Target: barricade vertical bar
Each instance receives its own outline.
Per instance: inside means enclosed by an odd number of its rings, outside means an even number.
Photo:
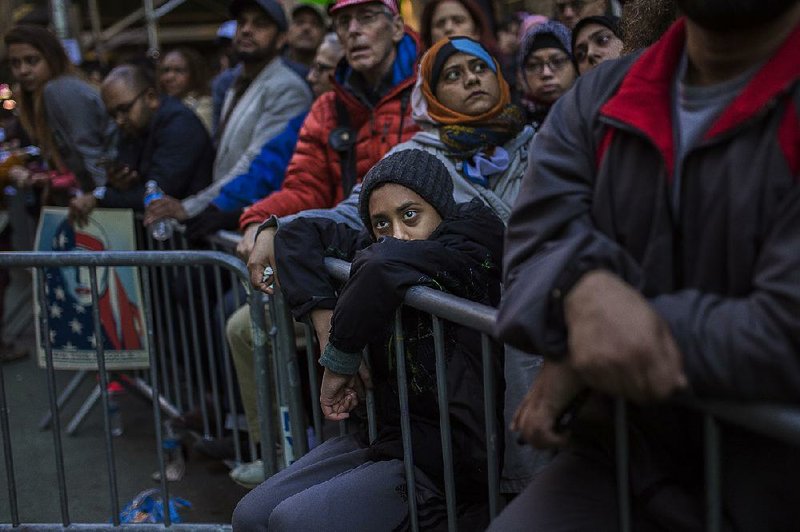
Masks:
[[[270,385],[270,374],[266,346],[265,315],[263,294],[254,289],[249,292],[250,311],[254,350],[254,360],[258,402],[260,414],[261,449],[265,475],[267,478],[277,472],[277,461],[275,443],[277,439],[273,406],[274,394]]]
[[[47,299],[44,286],[47,280],[45,267],[38,267],[37,271],[39,275],[38,290],[41,331],[41,339],[44,347],[47,370],[48,393],[52,418],[52,429],[56,462],[56,468],[59,490],[62,524],[66,527],[71,525],[70,521],[63,455],[59,410],[57,404],[55,374],[51,341],[49,333],[49,324]]]
[[[306,348],[309,381],[314,430],[318,444],[323,442],[323,430],[322,432],[323,420],[320,405],[318,373],[314,339],[315,335],[313,334],[311,325],[306,320],[303,325]]]
[[[167,370],[167,359],[162,352],[158,359],[159,364],[161,364],[161,377],[163,380],[163,393],[168,401],[171,396],[169,382],[169,373]],[[165,311],[170,308],[171,300],[169,296],[169,284],[163,268],[160,269],[162,274],[161,281],[161,300],[164,304]],[[164,242],[158,242],[158,251],[164,251]],[[157,285],[154,281],[153,286]],[[169,329],[169,325],[167,325],[167,329]]]
[[[207,439],[211,439],[207,407],[205,397],[205,382],[203,374],[202,366],[200,362],[200,356],[196,356],[193,361],[195,366],[198,389],[198,401],[201,413],[203,426],[203,437]],[[189,301],[189,313],[190,327],[195,353],[199,354],[202,350],[200,343],[197,322],[197,315],[195,307],[194,287],[192,271],[192,268],[187,266],[186,271],[188,281],[187,286]]]
[[[269,330],[270,344],[272,347],[272,363],[270,369],[275,381],[275,396],[277,403],[276,410],[278,414],[278,436],[283,444],[283,463],[287,466],[294,462],[294,449],[291,445],[291,440],[287,438],[286,429],[284,422],[283,410],[286,406],[285,394],[282,388],[280,368],[280,350],[278,338],[280,332],[276,323],[275,317],[278,313],[275,304],[275,295],[273,294],[269,299],[269,312],[272,319],[272,323]]]
[[[164,290],[164,305],[165,327],[167,334],[173,382],[175,404],[179,411],[183,411],[183,401],[181,388],[179,378],[179,373],[174,329],[172,325],[174,324],[172,310],[172,299],[169,295],[167,287],[170,286],[167,269],[163,267],[159,269],[159,272],[162,286]]]
[[[302,397],[302,389],[298,367],[293,318],[279,289],[275,291],[272,298],[275,302],[276,314],[272,316],[273,323],[278,325],[279,371],[280,380],[279,389],[283,398],[282,403],[288,405],[289,427],[292,440],[294,458],[296,459],[304,455],[307,451],[307,445],[304,418],[305,418]]]
[[[262,410],[262,418],[271,419],[274,424],[275,417],[275,413],[278,412],[278,422],[276,433],[272,436],[276,438],[267,444],[273,448],[279,439],[284,445],[284,462],[287,462],[293,449],[285,447],[285,442],[283,436],[283,421],[280,415],[281,398],[279,388],[278,365],[278,354],[277,339],[278,331],[273,318],[276,312],[273,297],[268,297],[269,311],[271,318],[271,322],[268,334],[270,341],[271,356],[269,365],[263,365],[269,372],[267,376],[274,385],[270,396],[276,405],[273,410],[272,403],[268,403],[266,399],[262,399],[260,404],[269,406],[269,410]],[[253,304],[259,305],[259,301],[253,294],[257,293],[254,289],[251,295],[251,316],[255,318],[256,314],[254,313]],[[261,315],[262,319],[259,323],[259,327],[266,327],[266,320],[265,316]],[[265,394],[271,389],[268,387],[260,387],[260,390]],[[268,442],[262,442],[262,454],[264,450],[264,446]],[[254,345],[257,347],[256,339],[254,335]],[[264,349],[264,356],[266,360],[266,349]],[[262,427],[265,420],[262,419]]]
[[[106,367],[102,327],[100,318],[99,299],[97,280],[97,266],[90,266],[90,283],[92,299],[92,307],[96,356],[100,382],[101,398],[105,432],[106,453],[109,478],[109,490],[111,502],[112,521],[115,526],[119,526],[120,522],[119,515],[119,506],[115,458],[111,430],[111,422],[109,417],[108,376]]]
[[[152,400],[154,419],[154,427],[155,431],[161,490],[163,496],[164,512],[164,526],[171,527],[171,521],[169,509],[169,499],[168,482],[166,476],[166,469],[164,459],[163,440],[160,405],[159,406],[160,392],[158,378],[158,373],[153,337],[154,332],[151,293],[151,282],[152,268],[145,268],[142,277],[144,300],[145,322],[152,386]]]
[[[241,452],[238,416],[236,411],[235,388],[233,380],[233,372],[231,366],[231,355],[227,340],[223,333],[222,344],[223,366],[228,403],[231,417],[233,418],[235,425],[233,432],[235,458],[237,462],[242,462]],[[224,332],[226,329],[226,324],[223,299],[224,295],[222,289],[221,276],[219,268],[214,268],[214,283],[217,303],[217,317]],[[237,285],[234,282],[233,286],[234,292],[238,289]]]
[[[161,372],[162,372],[164,396],[172,402],[175,402],[171,394],[171,389],[168,377],[165,338],[166,337],[165,330],[169,328],[170,324],[165,319],[163,315],[162,304],[166,308],[170,303],[167,291],[167,283],[163,281],[160,287],[157,286],[157,279],[154,275],[153,289],[159,292],[158,294],[153,294],[154,300],[157,304],[154,305],[154,319],[158,340],[158,357],[161,364]],[[163,242],[159,242],[158,247],[159,251],[163,251],[164,247]],[[160,273],[163,273],[163,269],[161,269]],[[163,287],[163,291],[158,289]]]
[[[368,435],[370,443],[374,442],[377,438],[377,423],[375,407],[375,400],[374,391],[371,387],[365,390],[366,396],[367,417],[368,429]],[[368,346],[364,348],[363,355],[364,360],[367,367],[370,372],[372,371],[370,352]]]
[[[171,327],[170,327],[172,320],[166,317],[167,309],[170,305],[168,300],[162,309],[162,305],[156,305],[153,311],[153,320],[155,321],[156,331],[158,338],[158,356],[162,359],[166,359],[167,353],[167,347],[164,339],[167,337],[167,329],[172,335]],[[179,410],[183,410],[181,398],[180,387],[178,383],[178,375],[174,364],[175,360],[173,354],[173,388],[175,391],[175,397],[173,398]],[[162,281],[160,285],[164,286],[167,284]],[[158,287],[155,287],[156,291],[158,291]],[[170,351],[174,354],[175,350]],[[155,281],[158,282],[157,278]]]
[[[16,527],[20,525],[18,510],[18,506],[11,441],[11,435],[8,418],[8,411],[4,383],[3,364],[0,362],[0,429],[2,432],[4,456],[8,492],[12,526]]]
[[[206,281],[205,268],[201,266],[199,270],[200,284],[203,315],[203,320],[205,327],[206,344],[208,347],[209,380],[210,379],[213,402],[214,413],[218,439],[223,437],[221,409],[214,344],[211,332],[211,313],[209,305],[208,291]],[[236,458],[240,461],[240,453]],[[217,304],[223,304],[218,299]]]
[[[178,305],[177,311],[178,315],[178,324],[180,333],[183,358],[183,362],[185,370],[184,374],[186,381],[187,403],[187,409],[192,411],[195,407],[194,392],[194,384],[191,370],[192,366],[190,354],[191,347],[189,341],[186,324],[187,321],[185,312],[182,305]],[[177,275],[177,268],[175,268],[173,273]]]
[[[627,418],[627,407],[624,399],[618,397],[615,401],[615,414],[614,419],[615,433],[616,474],[619,517],[619,531],[624,532],[631,532],[632,528],[631,521],[629,475],[629,452]]]
[[[704,414],[704,453],[706,496],[706,522],[708,532],[720,532],[722,523],[721,483],[720,430],[717,420],[710,414]]]
[[[401,420],[401,429],[404,459],[404,464],[407,487],[407,494],[411,527],[413,532],[419,532],[419,525],[417,511],[416,491],[411,432],[405,353],[404,334],[402,323],[402,309],[397,309],[395,316],[395,359],[397,371],[398,392],[400,405]]]
[[[496,404],[495,385],[494,381],[495,377],[492,357],[491,340],[487,334],[482,333],[481,338],[484,394],[484,410],[489,494],[489,511],[490,519],[494,519],[499,512],[500,501],[499,492],[499,471],[498,454],[502,451],[498,448],[497,429],[495,420]]]
[[[433,327],[437,386],[440,426],[440,431],[444,471],[445,492],[448,523],[448,531],[455,532],[456,528],[456,500],[452,443],[449,410],[446,361],[444,351],[444,341],[442,324],[439,318],[433,315],[431,317]]]
[[[243,303],[240,296],[240,290],[238,289],[241,282],[232,270],[230,273],[231,282],[231,286],[234,287],[234,302],[237,309],[241,307]]]

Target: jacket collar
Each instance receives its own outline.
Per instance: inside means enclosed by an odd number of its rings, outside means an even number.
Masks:
[[[642,53],[630,69],[616,93],[600,110],[600,115],[619,121],[640,131],[652,141],[662,154],[668,171],[668,175],[672,175],[674,164],[674,150],[671,105],[672,85],[685,44],[685,19],[681,18],[673,24],[659,41]],[[795,55],[800,46],[800,26],[794,30],[777,51],[756,73],[745,88],[721,114],[705,135],[707,141],[731,130],[751,118],[800,77],[800,64]]]

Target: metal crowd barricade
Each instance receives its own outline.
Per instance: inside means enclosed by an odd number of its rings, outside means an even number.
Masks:
[[[491,520],[501,509],[497,455],[497,429],[494,422],[494,393],[489,344],[496,316],[496,309],[468,301],[425,287],[413,287],[407,293],[404,304],[432,315],[434,334],[440,423],[445,472],[445,492],[449,532],[457,529],[455,492],[444,360],[442,319],[472,328],[481,332],[484,375],[485,408],[489,497],[488,506]],[[706,529],[710,532],[721,531],[722,518],[720,440],[721,423],[727,423],[800,447],[800,408],[763,404],[739,404],[724,402],[681,400],[682,404],[698,411],[704,418],[704,449],[706,496]],[[628,482],[629,460],[627,408],[624,400],[618,398],[615,402],[615,443],[617,490],[620,530],[626,532],[632,531],[630,490]],[[419,529],[416,513],[416,502],[413,495],[414,477],[410,435],[410,419],[407,404],[407,381],[402,357],[397,357],[398,384],[400,392],[402,434],[412,531]],[[325,260],[329,273],[341,282],[349,276],[349,263],[330,258]],[[395,320],[395,340],[398,354],[403,351],[400,309]]]
[[[247,271],[241,261],[225,253],[206,251],[120,251],[116,252],[24,253],[0,253],[0,268],[36,268],[41,279],[45,279],[45,268],[58,267],[89,267],[92,301],[98,301],[97,267],[138,267],[141,272],[145,326],[150,365],[148,379],[150,385],[161,491],[165,507],[169,507],[169,490],[165,472],[162,427],[162,410],[168,415],[175,415],[169,399],[176,399],[175,388],[171,398],[164,396],[169,380],[166,354],[155,347],[163,338],[158,338],[153,310],[159,306],[153,299],[153,280],[157,274],[156,269],[190,269],[213,265],[218,273],[223,269],[229,272],[236,282],[249,287]],[[41,312],[39,318],[41,326],[41,340],[45,356],[48,389],[62,526],[76,527],[70,514],[59,413],[60,407],[56,393],[56,383],[51,342],[48,332],[48,312]],[[109,415],[108,372],[105,366],[103,342],[96,343],[100,397],[103,408],[110,519],[113,526],[120,526],[120,509],[117,487],[117,470]],[[251,308],[251,323],[254,339],[254,355],[260,407],[264,412],[271,412],[271,385],[267,375],[268,358],[265,353],[264,308],[263,295],[249,289],[246,295]],[[8,409],[6,400],[4,375],[0,364],[0,421],[12,528],[20,525],[20,521]],[[272,473],[277,471],[274,446],[268,443],[276,440],[276,432],[271,416],[262,416],[261,431],[265,469]],[[93,323],[95,338],[103,337],[99,307],[94,305]],[[44,283],[40,282],[36,296],[40,302],[40,308],[47,308]],[[226,377],[229,393],[233,393],[231,372],[227,371]],[[169,511],[164,513],[164,526],[171,526]],[[204,529],[205,525],[192,524],[191,529]],[[93,528],[102,528],[110,525],[84,525]],[[213,529],[219,529],[221,525],[207,525]],[[226,355],[225,366],[230,370],[230,365]]]

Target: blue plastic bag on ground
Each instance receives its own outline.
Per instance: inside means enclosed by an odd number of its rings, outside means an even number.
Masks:
[[[129,503],[125,507],[120,514],[120,518],[121,524],[140,523],[164,523],[164,507],[163,500],[159,488],[152,488],[141,492]],[[177,508],[191,508],[191,503],[184,499],[171,496],[169,500],[169,512],[171,523],[181,523],[181,519]]]

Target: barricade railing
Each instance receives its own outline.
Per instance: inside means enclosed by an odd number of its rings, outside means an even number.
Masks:
[[[411,288],[406,295],[404,304],[430,314],[433,321],[436,354],[437,380],[445,474],[445,493],[447,505],[448,530],[456,530],[456,506],[444,371],[442,319],[471,328],[481,332],[484,376],[488,484],[490,518],[494,518],[500,509],[499,474],[496,458],[497,428],[493,421],[494,397],[492,369],[489,346],[497,311],[493,308],[464,300],[430,288],[420,286]],[[705,401],[684,398],[679,402],[703,415],[704,441],[706,529],[710,532],[718,532],[722,527],[721,467],[721,423],[729,424],[800,447],[800,408],[784,405]],[[627,404],[623,399],[615,399],[615,452],[620,531],[627,532],[632,531],[631,510],[631,496],[627,480],[629,468]],[[406,464],[406,480],[408,484],[408,498],[412,529],[418,530],[415,502],[412,489],[414,481],[409,429],[410,421],[407,405],[407,385],[402,358],[398,356],[398,385],[400,390],[403,442]],[[330,257],[326,262],[329,273],[340,282],[346,280],[349,274],[350,264]],[[397,353],[402,353],[402,331],[398,312],[395,324]]]
[[[164,351],[164,330],[158,330],[154,314],[169,307],[171,302],[159,301],[161,295],[154,290],[154,282],[165,269],[173,274],[213,266],[217,293],[221,293],[219,278],[223,270],[229,273],[237,286],[249,287],[249,277],[243,263],[229,254],[211,251],[118,251],[114,252],[22,253],[0,253],[0,268],[33,268],[39,273],[37,296],[41,310],[48,308],[44,281],[48,268],[77,267],[88,268],[93,303],[99,301],[98,268],[123,267],[138,268],[141,275],[145,334],[149,357],[149,371],[133,372],[134,387],[152,400],[155,440],[160,486],[165,508],[169,508],[169,488],[165,469],[162,424],[162,413],[172,418],[182,411],[174,405],[179,401],[184,383],[171,379],[179,366],[174,349]],[[68,497],[60,417],[61,402],[57,396],[53,351],[49,332],[48,312],[39,312],[40,340],[44,353],[48,394],[61,518],[61,526],[74,526]],[[108,475],[109,520],[114,527],[120,525],[120,509],[117,485],[118,478],[109,411],[109,371],[106,367],[104,342],[98,341],[96,345],[99,398],[102,405],[106,463]],[[245,296],[250,306],[251,325],[254,341],[254,356],[259,408],[263,412],[271,412],[273,387],[268,376],[269,358],[265,355],[266,338],[263,294],[245,287]],[[20,526],[20,522],[12,444],[3,370],[0,364],[0,416],[11,526]],[[261,427],[262,454],[266,473],[271,474],[277,470],[274,441],[278,439],[271,415],[262,416]],[[228,356],[224,350],[225,382],[228,393],[228,406],[233,415],[233,377]],[[94,338],[103,338],[99,305],[92,305]],[[206,281],[200,273],[190,278],[189,286],[197,279],[201,289],[201,295],[207,302]],[[206,305],[203,316],[188,316],[197,319],[204,319],[207,330],[211,311]],[[185,373],[191,374],[194,367],[189,352]],[[170,512],[164,511],[164,526],[171,526]],[[184,348],[190,351],[200,343],[195,341],[188,348],[184,341]],[[173,323],[183,323],[187,316],[180,316]],[[173,387],[169,398],[165,392],[171,383]],[[209,433],[209,424],[206,420],[204,430]],[[226,525],[211,524],[211,529]],[[217,405],[217,420],[221,416]]]
[[[282,295],[278,293],[272,297],[261,294],[263,311],[274,317],[267,329],[263,342],[269,353],[267,371],[273,384],[271,400],[277,414],[279,433],[273,443],[278,444],[283,454],[279,464],[274,445],[264,448],[262,439],[262,452],[270,454],[269,459],[263,459],[265,476],[269,476],[301,456],[308,450],[307,437],[304,428],[304,414],[299,363],[292,336],[278,334],[278,331],[291,331],[291,317],[284,307]],[[198,404],[203,423],[205,437],[222,438],[219,402],[221,397],[226,396],[229,404],[233,404],[236,387],[228,379],[231,347],[223,335],[206,340],[225,363],[226,385],[222,391],[215,380],[216,373],[211,371],[210,396],[214,413],[208,413],[204,400]],[[180,227],[176,227],[173,237],[163,242],[155,241],[140,222],[137,227],[139,248],[170,251],[183,251],[191,248]],[[228,231],[219,231],[205,238],[204,246],[233,256],[241,237],[239,233]],[[242,306],[242,290],[237,288],[235,282],[229,282],[231,288],[227,291],[226,312],[219,312],[223,305],[216,305],[220,329],[224,330],[225,322],[232,312]],[[229,415],[229,421],[232,417],[234,429],[232,433],[236,463],[242,462],[238,416]],[[195,314],[208,315],[204,307],[201,312],[193,312],[194,303],[191,296],[189,310],[178,309],[177,323],[182,327],[182,315],[188,315],[193,323]],[[219,272],[214,270],[215,300],[219,302],[223,297],[219,289]],[[206,304],[204,273],[201,269],[199,274],[202,305]],[[268,416],[274,422],[271,410],[265,410],[267,404],[259,402],[259,421],[266,419],[263,412],[270,412]],[[164,323],[163,329],[170,333],[171,316],[166,311],[162,316]],[[256,451],[250,438],[250,461],[256,460]],[[203,390],[202,373],[197,373],[198,387]],[[188,399],[188,409],[196,408],[190,395]],[[216,431],[209,431],[210,421],[216,421]],[[198,330],[193,326],[190,332],[194,338]],[[246,284],[249,291],[249,277]]]
[[[170,301],[152,289],[157,278],[166,286],[171,280],[153,269],[166,269],[174,276],[182,272],[189,274],[188,284],[200,287],[202,301],[208,301],[208,280],[200,266],[215,266],[213,282],[218,302],[221,296],[221,270],[227,270],[234,286],[242,286],[244,297],[233,291],[237,308],[245,297],[250,306],[261,430],[261,452],[267,477],[280,469],[274,443],[284,443],[284,465],[308,452],[302,387],[291,315],[279,291],[269,299],[250,288],[248,272],[240,260],[220,251],[187,251],[182,235],[177,234],[171,243],[148,243],[159,251],[76,253],[0,253],[0,267],[35,267],[43,277],[45,267],[81,266],[90,268],[93,301],[97,301],[97,267],[143,267],[142,281],[150,365],[149,373],[143,376],[151,392],[161,486],[165,499],[170,498],[165,474],[161,427],[161,411],[169,415],[204,403],[203,397],[181,392],[186,386],[175,377],[180,361],[175,358],[178,345],[184,347],[184,367],[193,367],[185,346],[199,344],[200,330],[185,331],[186,320],[204,319],[207,333],[212,312],[207,305],[202,312],[180,310],[171,316]],[[494,518],[503,507],[499,491],[498,430],[495,421],[495,395],[491,343],[497,310],[425,287],[413,287],[406,293],[405,305],[430,314],[434,338],[448,530],[457,530],[457,505],[446,385],[443,322],[451,322],[480,332],[484,377],[484,404],[489,518]],[[707,530],[720,531],[722,519],[720,448],[720,424],[726,422],[800,447],[800,409],[776,405],[684,400],[684,404],[700,412],[704,417]],[[44,335],[48,387],[62,526],[73,526],[65,483],[59,411],[49,339]],[[418,530],[406,367],[403,357],[396,357],[403,448],[411,529]],[[97,345],[100,399],[103,405],[111,521],[114,526],[120,525],[114,450],[108,413],[108,372],[105,368],[102,345]],[[312,425],[316,441],[323,442],[326,429],[319,405],[319,372],[314,344],[315,334],[309,322],[304,324]],[[4,378],[0,364],[0,416],[12,526],[20,526]],[[628,479],[627,406],[623,400],[615,400],[616,478]],[[620,530],[631,531],[631,506],[628,482],[617,482]],[[203,405],[204,435],[222,434],[218,385],[212,382],[215,416],[212,421]],[[225,386],[230,410],[235,404],[228,346],[223,337],[221,346]],[[221,232],[209,239],[212,249],[230,251],[238,241],[238,235]],[[349,263],[334,259],[326,259],[327,270],[336,280],[345,281],[349,273]],[[367,393],[368,430],[371,441],[377,433],[373,394]],[[403,353],[402,309],[398,309],[394,323],[396,352]],[[272,315],[270,330],[264,330],[266,308]],[[195,371],[200,390],[205,388],[202,371]],[[99,338],[100,324],[98,311],[94,314],[95,333]],[[273,403],[281,414],[279,428],[275,424]],[[41,313],[41,331],[47,330],[47,314]],[[177,339],[169,324],[176,324],[181,338]],[[40,282],[38,298],[44,302],[44,289]],[[347,432],[346,422],[340,422],[339,434]],[[223,312],[218,305],[216,314],[224,324]],[[237,461],[241,461],[238,438],[236,442]],[[165,526],[171,526],[169,515],[165,515]],[[268,338],[271,348],[269,357],[266,350]],[[369,352],[364,355],[369,366]]]

